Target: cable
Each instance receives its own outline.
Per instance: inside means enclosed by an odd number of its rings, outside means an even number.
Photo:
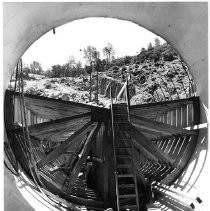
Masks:
[[[7,164],[5,160],[4,159],[4,164],[7,169],[14,175],[18,177],[19,175],[20,177],[19,173],[14,172]]]

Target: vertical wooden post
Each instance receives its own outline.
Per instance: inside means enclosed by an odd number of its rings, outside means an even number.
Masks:
[[[34,115],[31,111],[31,119],[30,122],[31,120],[31,125],[34,125]]]
[[[91,89],[92,85],[91,72],[90,73],[90,96],[89,101],[91,102],[92,97],[91,96]]]
[[[171,112],[169,110],[167,113],[167,124],[171,124]]]
[[[182,127],[184,127],[182,128],[187,127],[187,105],[183,105],[182,108]]]
[[[125,97],[127,97],[128,107],[128,112],[130,109],[130,101],[129,90],[128,79],[126,79],[126,92],[127,96]]]
[[[178,107],[176,110],[176,125],[177,127],[181,127],[181,107]]]
[[[97,72],[97,80],[96,87],[97,85],[96,92],[97,92],[96,95],[96,104],[98,104],[98,69],[96,70]]]
[[[173,125],[173,111],[170,111],[170,119],[171,117],[170,125]]]
[[[188,116],[187,120],[188,118],[187,126],[193,126],[193,105],[192,104],[188,104],[187,107],[187,118]]]
[[[175,126],[176,126],[176,110],[173,110],[172,113],[172,125]]]
[[[31,125],[31,117],[30,113],[31,113],[28,109],[27,111],[27,115],[26,116],[27,120],[27,124],[28,126]]]
[[[14,110],[15,114],[13,115],[15,115],[14,118],[14,122],[21,122],[21,111],[20,100],[19,96],[17,99],[15,96],[15,110],[14,108],[15,112]]]
[[[198,96],[197,99],[196,97],[194,101],[193,99],[193,121],[194,125],[196,125],[200,124],[200,104]]]
[[[163,115],[163,123],[167,124],[167,113],[166,111]]]

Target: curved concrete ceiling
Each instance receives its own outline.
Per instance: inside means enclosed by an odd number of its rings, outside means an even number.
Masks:
[[[71,21],[88,17],[105,17],[116,18],[133,22],[155,33],[163,38],[173,46],[179,53],[187,64],[195,80],[200,98],[204,106],[208,107],[208,18],[208,2],[195,2],[191,3],[183,2],[163,2],[150,3],[140,2],[114,2],[116,3],[108,2],[91,2],[82,3],[76,2],[66,2],[64,3],[4,3],[3,8],[4,46],[4,88],[6,89],[13,70],[18,60],[33,43],[44,34],[54,28]],[[203,110],[201,116],[202,122],[206,122],[206,116]]]

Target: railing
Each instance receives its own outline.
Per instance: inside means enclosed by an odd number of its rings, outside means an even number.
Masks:
[[[110,87],[110,92],[111,110],[111,123],[112,127],[113,143],[114,156],[115,180],[116,187],[117,201],[117,207],[118,211],[120,211],[119,193],[118,184],[117,172],[116,155],[115,148],[115,144],[114,119],[113,105],[112,94],[112,87]],[[130,74],[128,78],[127,78],[125,83],[120,92],[118,96],[115,100],[116,103],[118,98],[125,92],[125,99],[127,106],[126,105],[127,109],[128,121],[130,127],[131,120],[130,122],[130,106],[129,89],[128,82],[130,78]],[[136,199],[136,203],[139,211],[138,191],[137,186],[137,182],[136,175],[134,175],[135,185]],[[132,140],[131,139],[132,151],[132,155],[134,154],[134,148]],[[132,158],[132,167],[134,170],[134,162],[133,155]]]
[[[43,118],[42,118],[38,116],[32,112],[28,109],[26,107],[26,116],[27,124],[28,126],[36,124],[46,122],[50,120]],[[15,97],[17,98],[15,98],[14,107],[14,122],[19,123],[17,122],[21,123],[21,111],[22,113],[21,109],[22,109],[21,107],[20,98]],[[23,122],[24,126],[25,126],[24,120]]]
[[[119,196],[118,198],[119,194],[118,187],[117,170],[116,158],[115,145],[115,139],[114,124],[113,106],[112,91],[112,87],[110,87],[110,102],[111,100],[110,106],[111,110],[110,108],[111,112],[111,123],[112,135],[113,145],[114,161],[114,167],[115,181],[116,187],[117,203],[117,207],[118,211],[119,211]]]
[[[195,125],[199,124],[200,109],[199,108],[199,99],[200,98],[196,97],[190,101],[186,102],[188,103],[183,103],[177,106],[177,107],[164,112],[161,112],[157,113],[155,120],[155,121],[164,123],[178,127],[186,128],[187,127],[191,127]]]
[[[121,97],[124,92],[126,93],[126,100],[127,102],[129,98],[128,89],[128,81],[130,80],[131,76],[132,75],[129,75],[126,80],[126,81],[121,89],[118,94],[116,98],[115,97],[115,102],[117,102]],[[129,106],[130,104],[130,99],[129,101]]]

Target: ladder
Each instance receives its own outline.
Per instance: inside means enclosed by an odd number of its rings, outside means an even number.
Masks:
[[[111,104],[112,120],[113,143],[114,153],[115,175],[116,188],[117,204],[117,210],[120,211],[126,210],[135,211],[139,211],[139,203],[137,183],[136,175],[134,171],[133,154],[133,146],[131,138],[127,133],[121,129],[122,123],[128,130],[130,126],[129,109],[128,104],[125,103],[121,104]]]

